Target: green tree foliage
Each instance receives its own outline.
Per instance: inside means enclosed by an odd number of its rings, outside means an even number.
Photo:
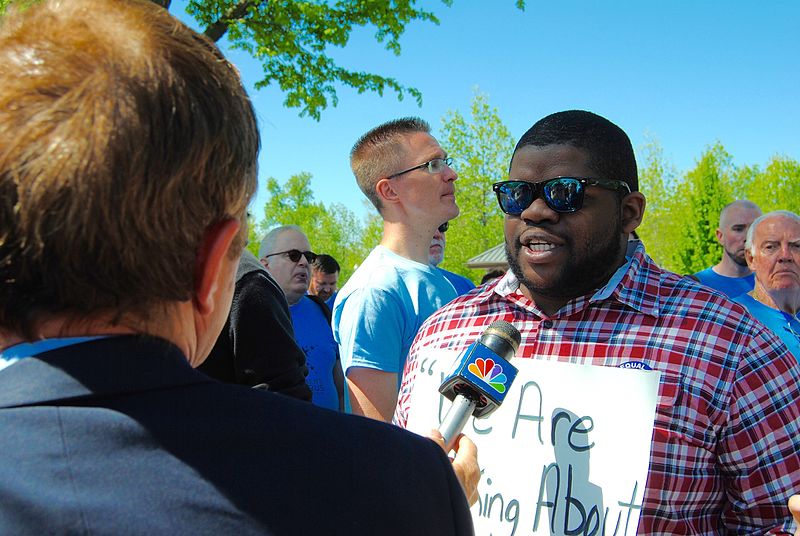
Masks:
[[[785,156],[773,156],[763,171],[757,166],[746,166],[739,170],[738,177],[742,192],[742,196],[754,202],[765,212],[781,209],[800,213],[800,163]]]
[[[250,214],[248,214],[248,242],[246,247],[254,256],[258,257],[258,252],[260,244],[261,233],[259,233],[258,226],[254,217]]]
[[[368,251],[363,244],[363,239],[367,225],[359,221],[355,214],[341,203],[326,205],[321,202],[316,202],[310,186],[311,174],[304,172],[291,176],[283,185],[273,178],[267,180],[267,187],[270,197],[264,207],[264,219],[260,221],[257,242],[269,230],[276,226],[292,224],[300,226],[308,237],[313,251],[331,255],[338,261],[341,267],[340,280],[345,282],[365,256]]]
[[[483,270],[471,270],[466,267],[467,260],[502,242],[503,238],[503,215],[498,206],[491,187],[492,183],[505,179],[514,145],[514,139],[485,94],[476,93],[472,100],[469,121],[459,111],[451,111],[444,117],[440,142],[447,152],[454,157],[459,178],[456,182],[456,197],[460,210],[460,216],[452,222],[447,233],[447,243],[443,267],[467,277],[477,282],[483,274]]]
[[[640,160],[640,188],[647,200],[644,221],[638,232],[647,247],[648,252],[660,265],[679,273],[693,273],[719,262],[720,248],[715,236],[720,210],[734,198],[734,171],[731,157],[718,142],[702,154],[695,167],[683,176],[677,179],[675,171],[664,159],[662,149],[656,141],[651,140],[644,146],[644,158]]]
[[[716,143],[702,154],[695,168],[687,173],[683,181],[677,187],[673,208],[675,215],[685,216],[680,218],[682,231],[678,270],[683,273],[693,273],[719,262],[720,250],[715,233],[718,226],[720,212],[724,206],[734,200],[733,185],[734,170],[731,157],[724,149],[720,143]]]
[[[372,91],[382,95],[386,91],[394,92],[401,101],[407,93],[421,104],[421,93],[416,89],[403,86],[394,79],[375,74],[346,69],[337,64],[328,54],[328,46],[345,47],[355,26],[371,26],[375,27],[375,39],[393,53],[400,54],[399,39],[409,21],[420,20],[438,23],[436,16],[428,11],[416,8],[414,0],[395,0],[388,2],[376,2],[369,0],[341,0],[334,3],[315,0],[301,1],[215,0],[191,0],[186,10],[204,26],[206,35],[217,41],[225,32],[232,47],[245,51],[261,62],[264,76],[256,85],[257,89],[276,83],[285,94],[284,104],[288,107],[301,108],[301,115],[319,119],[321,110],[338,103],[334,84],[338,82],[359,92]]]
[[[363,202],[369,211],[366,217],[364,229],[360,243],[363,250],[367,252],[371,251],[374,247],[380,243],[383,235],[383,221],[372,204],[365,199]]]
[[[362,93],[368,91],[383,95],[385,91],[393,92],[401,101],[407,94],[421,104],[422,94],[414,87],[406,87],[393,78],[342,67],[329,55],[330,47],[346,47],[354,27],[374,27],[376,41],[397,56],[401,50],[399,40],[408,24],[418,20],[438,24],[439,19],[430,11],[416,7],[417,0],[392,0],[377,2],[373,0],[339,0],[335,1],[307,0],[267,1],[263,0],[190,0],[186,11],[204,26],[206,35],[216,41],[226,34],[231,46],[245,51],[261,62],[264,76],[256,85],[258,89],[275,83],[285,94],[284,106],[301,109],[300,116],[308,115],[318,120],[323,109],[338,102],[335,84],[340,84]],[[516,6],[524,10],[524,0],[517,0]],[[169,4],[169,0],[153,0],[163,4]],[[449,7],[453,0],[441,0]]]
[[[354,89],[357,93],[374,92],[382,96],[386,92],[392,92],[402,101],[408,94],[421,106],[422,96],[418,89],[405,86],[393,78],[342,67],[330,55],[331,47],[343,48],[349,41],[352,31],[359,27],[373,27],[375,40],[397,56],[401,53],[400,39],[408,24],[418,20],[438,24],[439,20],[433,12],[417,7],[417,0],[336,0],[189,0],[186,10],[204,29],[204,33],[215,42],[225,36],[231,47],[245,51],[262,64],[264,77],[256,83],[257,89],[276,84],[285,95],[284,106],[300,109],[300,115],[319,119],[323,110],[338,103],[336,84]],[[0,0],[0,17],[8,5],[20,3],[28,4],[37,0]],[[167,9],[171,8],[171,0],[151,0]],[[524,10],[524,0],[515,0],[517,9]],[[449,7],[453,0],[440,0]]]
[[[656,140],[649,139],[644,148],[644,157],[639,159],[639,188],[646,198],[646,207],[643,223],[637,231],[640,237],[647,246],[648,253],[662,266],[671,266],[676,265],[680,256],[679,244],[674,239],[681,234],[682,218],[673,211],[686,208],[684,206],[675,207],[674,201],[676,188],[675,171],[665,160],[662,148]]]

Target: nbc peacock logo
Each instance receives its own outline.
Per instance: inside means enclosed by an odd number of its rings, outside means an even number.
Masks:
[[[470,372],[482,380],[498,392],[502,394],[506,391],[506,386],[507,378],[503,371],[502,366],[491,359],[478,358],[474,362],[469,364],[468,369]]]

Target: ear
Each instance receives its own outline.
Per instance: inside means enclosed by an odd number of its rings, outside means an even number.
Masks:
[[[399,200],[399,194],[395,185],[395,182],[390,179],[380,179],[376,184],[376,193],[383,205],[390,204],[396,204]]]
[[[205,230],[196,261],[195,270],[195,290],[193,298],[193,303],[200,314],[207,314],[214,310],[216,293],[229,255],[231,245],[236,238],[240,227],[240,221],[233,219],[227,219],[211,225]]]
[[[265,269],[269,269],[268,268],[269,263],[266,258],[261,258],[260,260],[259,258],[259,262]]]
[[[749,248],[745,248],[745,259],[750,270],[754,272],[755,270],[753,264],[754,257],[753,256],[750,249]]]
[[[717,228],[715,232],[715,233],[717,240],[720,244],[721,246],[722,242],[722,238],[723,234],[720,228]]]
[[[621,222],[624,233],[629,234],[641,225],[646,204],[646,199],[642,193],[637,191],[628,194],[622,199],[620,208],[621,212]]]

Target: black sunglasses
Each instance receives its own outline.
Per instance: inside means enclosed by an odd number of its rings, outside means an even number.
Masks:
[[[629,185],[623,181],[615,180],[572,177],[557,177],[552,179],[536,183],[531,182],[514,180],[504,181],[493,184],[493,189],[496,194],[501,209],[504,213],[517,216],[532,204],[534,200],[541,196],[549,208],[559,213],[571,213],[580,210],[583,206],[585,186],[596,186],[613,190],[623,190],[626,194],[631,192]]]
[[[264,256],[265,259],[272,256],[286,254],[290,261],[295,263],[299,262],[300,258],[304,255],[308,263],[312,263],[317,259],[317,254],[310,251],[302,251],[295,249],[269,254]]]
[[[446,233],[449,228],[449,222],[445,222],[438,227],[438,231],[441,233]]]

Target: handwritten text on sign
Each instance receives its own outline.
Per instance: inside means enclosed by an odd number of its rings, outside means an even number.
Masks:
[[[556,535],[635,535],[646,479],[660,372],[654,371],[587,366],[515,358],[519,373],[502,406],[487,419],[471,419],[464,430],[478,445],[482,477],[479,487],[480,499],[472,509],[477,535],[549,534]],[[440,350],[419,356],[420,364],[409,403],[408,428],[423,435],[440,424],[451,403],[437,391],[458,354]]]

